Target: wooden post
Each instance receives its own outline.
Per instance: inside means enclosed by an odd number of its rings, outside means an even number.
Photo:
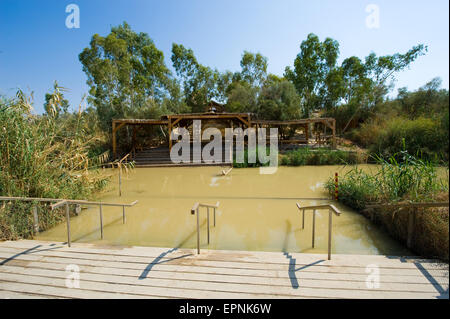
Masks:
[[[338,174],[336,171],[335,176],[335,199],[337,202],[338,198]]]
[[[171,118],[172,117],[168,116],[168,129],[169,145],[169,151],[171,151],[172,145],[171,132],[172,134],[172,123]]]
[[[197,254],[200,254],[200,245],[199,228],[199,210],[198,206],[196,210],[197,220]]]
[[[100,222],[101,240],[102,238],[103,240],[103,224],[102,209],[102,205],[99,205]]]
[[[70,218],[69,205],[66,201],[65,207],[66,205],[66,217],[67,229],[68,243],[68,247],[71,247],[71,242],[70,225]]]
[[[121,174],[121,163],[118,163],[119,175],[119,195],[120,197],[122,193],[121,190],[122,181]]]
[[[132,141],[132,149],[136,148],[135,147],[136,141],[136,127],[137,126],[133,125]]]
[[[304,229],[305,221],[305,209],[303,209],[302,212],[302,229]]]
[[[332,212],[330,208],[329,211],[329,218],[328,235],[328,260],[331,260],[331,247],[332,229]]]
[[[336,149],[337,145],[336,147],[336,121],[334,118],[332,121],[332,148],[335,149]]]
[[[305,131],[306,145],[309,145],[309,126],[307,122],[305,125]]]
[[[117,152],[116,137],[116,124],[113,119],[112,126],[112,138],[113,150],[113,154],[114,160],[117,156]]]
[[[313,216],[312,229],[312,248],[314,248],[315,244],[315,219],[316,211],[314,208],[313,212]]]
[[[408,249],[412,248],[413,239],[413,235],[415,226],[415,220],[416,216],[417,208],[413,208],[412,211],[409,212],[408,219],[408,226],[407,243],[407,247]]]
[[[126,206],[122,206],[123,210],[123,224],[127,223],[126,222],[125,207]]]
[[[34,221],[34,231],[35,233],[39,233],[39,221],[38,217],[37,208],[36,206],[33,206],[32,209]]]
[[[207,207],[207,242],[209,246],[210,240],[210,229],[209,225],[210,227],[209,216],[209,207]]]
[[[214,223],[213,224],[215,228],[216,225],[216,208],[214,208]]]

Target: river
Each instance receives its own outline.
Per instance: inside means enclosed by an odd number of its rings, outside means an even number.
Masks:
[[[108,170],[104,172],[112,174],[111,185],[97,199],[105,202],[128,203],[138,200],[138,205],[127,209],[126,224],[122,224],[122,207],[103,207],[104,239],[100,240],[98,208],[83,209],[81,215],[71,218],[72,241],[100,243],[107,245],[131,245],[190,248],[196,247],[196,217],[189,212],[195,202],[213,204],[221,202],[216,217],[216,226],[211,228],[210,245],[206,244],[206,208],[200,209],[201,237],[201,247],[212,249],[272,251],[323,253],[327,252],[328,228],[328,211],[319,210],[316,216],[316,248],[311,248],[312,226],[312,211],[306,212],[305,229],[302,229],[301,213],[296,207],[296,202],[306,205],[333,203],[343,214],[333,217],[332,252],[344,254],[367,254],[412,255],[407,250],[364,217],[352,210],[331,200],[323,187],[324,182],[336,172],[343,176],[351,167],[335,166],[303,166],[299,167],[279,167],[276,173],[270,175],[260,174],[259,168],[234,169],[226,176],[221,176],[221,167],[138,168],[122,175],[122,196],[118,197],[118,178],[117,171]],[[38,235],[36,239],[66,241],[66,225],[64,223]],[[363,169],[371,169],[370,165],[363,165]]]

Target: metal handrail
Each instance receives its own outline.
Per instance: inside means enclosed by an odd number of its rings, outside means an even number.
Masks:
[[[306,206],[302,207],[297,201],[296,205],[298,209],[302,211],[302,229],[304,229],[305,215],[305,211],[307,210],[311,210],[313,211],[312,234],[312,248],[314,248],[315,242],[315,220],[316,210],[323,209],[328,209],[329,213],[328,237],[328,260],[331,260],[331,247],[332,225],[332,219],[333,213],[338,216],[342,215],[341,214],[341,213],[334,205],[330,204],[316,205],[310,206]]]
[[[123,215],[123,225],[126,221],[125,207],[131,207],[137,204],[138,202],[137,200],[129,204],[108,203],[87,201],[85,200],[54,199],[50,198],[38,198],[16,197],[8,197],[0,196],[0,200],[7,201],[27,201],[50,202],[57,202],[50,205],[51,210],[53,210],[64,205],[65,205],[66,209],[66,220],[67,226],[68,246],[71,247],[70,221],[69,206],[70,204],[90,206],[99,206],[100,221],[101,239],[103,239],[103,220],[102,207],[107,206],[122,207]],[[38,223],[37,214],[35,210],[33,210],[35,221],[35,228]]]
[[[209,246],[210,240],[210,226],[209,211],[211,207],[214,211],[214,215],[213,224],[214,228],[216,224],[216,211],[219,207],[219,202],[216,203],[216,205],[206,204],[196,202],[193,206],[191,210],[192,215],[196,214],[197,216],[197,254],[200,254],[200,235],[199,228],[200,230],[199,223],[199,208],[203,207],[208,209],[207,210],[207,242]]]
[[[120,197],[122,193],[121,189],[122,183],[122,177],[121,168],[122,162],[130,156],[131,152],[127,153],[122,159],[118,160],[115,160],[115,161],[111,163],[113,169],[116,164],[119,171],[119,195]],[[128,160],[127,161],[128,163]]]

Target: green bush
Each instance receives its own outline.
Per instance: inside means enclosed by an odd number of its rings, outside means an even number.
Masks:
[[[406,149],[411,154],[419,154],[422,158],[436,162],[443,161],[448,161],[448,131],[446,127],[448,120],[445,115],[440,119],[420,117],[415,119],[411,119],[400,117],[396,117],[383,121],[376,121],[365,123],[358,129],[351,132],[349,137],[363,147],[368,147],[370,154],[376,154],[386,158],[398,153],[402,150]]]
[[[338,150],[322,149],[312,150],[308,148],[300,148],[296,150],[289,151],[282,155],[281,160],[281,165],[290,166],[313,165],[327,165],[354,164],[361,163],[365,161],[363,157],[359,155],[355,152],[350,152]]]
[[[244,149],[244,162],[239,164],[236,160],[237,155],[235,151],[234,153],[233,160],[233,167],[236,168],[258,167],[265,167],[270,165],[270,162],[264,163],[260,162],[258,154],[258,147],[257,145],[254,151],[256,154],[256,162],[254,163],[249,163],[248,160],[249,151],[248,148]],[[270,154],[270,149],[269,147],[265,147],[266,152],[266,156]],[[275,155],[278,156],[278,154]]]

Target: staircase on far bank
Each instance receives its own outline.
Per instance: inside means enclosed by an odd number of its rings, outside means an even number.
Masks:
[[[193,151],[192,146],[190,152],[190,161],[187,163],[175,163],[171,161],[169,148],[166,146],[160,146],[162,147],[147,148],[136,152],[131,160],[135,162],[135,167],[165,167],[198,166],[231,166],[230,160],[225,161],[225,152],[223,147],[222,157],[222,161],[216,163],[212,161],[205,161],[203,160],[199,163],[194,163],[193,158]]]

